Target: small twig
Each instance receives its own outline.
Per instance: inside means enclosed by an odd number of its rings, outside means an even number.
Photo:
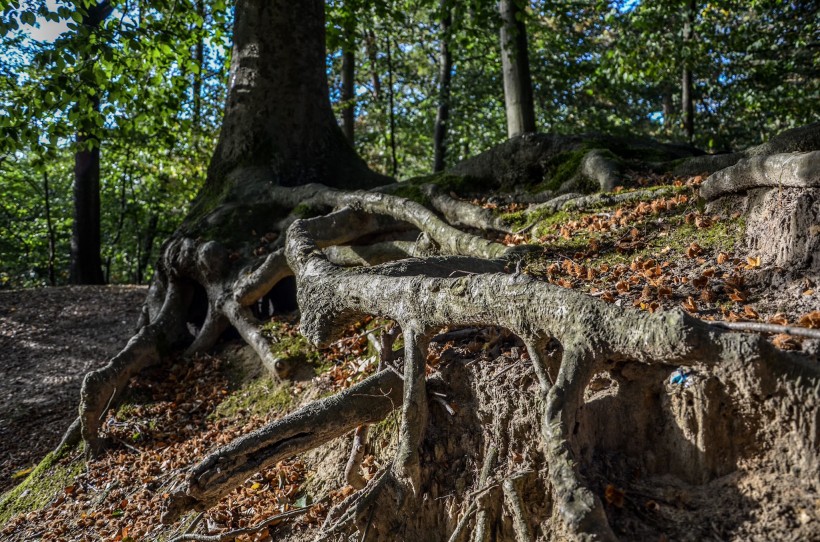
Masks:
[[[115,395],[116,395],[117,389],[115,386],[114,388],[105,407],[99,417],[99,421],[103,421],[104,418],[110,408]]]
[[[137,454],[142,454],[142,450],[139,449],[131,445],[122,439],[118,438],[119,437],[114,437],[114,441],[118,442],[120,444],[130,451],[131,451]]]
[[[370,510],[368,517],[367,522],[363,530],[362,535],[359,542],[365,542],[376,508],[374,505]]]
[[[437,396],[435,396],[431,397],[437,402],[441,404],[451,417],[455,415],[455,411],[449,404],[446,400],[442,398]]]
[[[707,323],[713,326],[734,330],[764,333],[784,334],[789,335],[806,337],[816,339],[820,339],[820,330],[793,326],[788,326],[755,322],[736,322],[714,321],[707,321]]]
[[[517,366],[517,363],[513,362],[506,367],[500,370],[495,374],[491,377],[491,381],[495,381],[499,377]]]
[[[477,505],[474,501],[467,509],[462,517],[459,521],[448,542],[456,542],[460,541],[462,537],[468,523],[470,519],[477,510]]]
[[[506,501],[513,518],[513,528],[518,542],[531,542],[533,539],[531,529],[528,523],[523,501],[520,494],[519,489],[513,479],[509,478],[504,480],[502,487]]]
[[[214,535],[206,535],[190,533],[186,533],[170,540],[169,542],[184,542],[188,541],[197,542],[229,542],[234,540],[241,535],[248,535],[257,533],[277,521],[297,516],[306,513],[314,506],[328,499],[326,498],[311,505],[299,508],[269,517],[250,527],[237,529]]]

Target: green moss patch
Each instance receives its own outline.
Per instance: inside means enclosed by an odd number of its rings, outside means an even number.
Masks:
[[[291,386],[290,381],[274,382],[268,375],[251,380],[238,389],[231,392],[225,400],[221,402],[211,416],[218,419],[223,418],[230,419],[241,416],[263,416],[273,412],[282,413],[290,409],[293,405],[293,398],[291,392]]]
[[[14,516],[42,508],[47,505],[70,485],[76,477],[83,472],[85,465],[82,453],[73,454],[78,448],[66,448],[48,454],[43,459],[25,479],[22,483],[5,493],[0,500],[0,525],[4,524]]]

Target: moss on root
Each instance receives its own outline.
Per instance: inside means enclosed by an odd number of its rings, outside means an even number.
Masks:
[[[293,334],[280,323],[275,321],[271,321],[263,325],[260,330],[264,336],[271,338],[273,342],[270,347],[272,353],[276,358],[285,360],[293,366],[300,363],[307,363],[311,365],[316,369],[320,368],[324,364],[324,359],[318,349],[311,344],[304,336],[298,333]]]
[[[47,454],[25,479],[22,483],[5,493],[0,500],[0,525],[4,524],[14,516],[42,508],[47,505],[69,485],[84,470],[85,466],[82,453],[74,454],[74,458],[68,459],[77,448],[71,447],[66,448]]]
[[[456,175],[444,172],[434,173],[434,174],[415,177],[403,181],[391,192],[395,195],[406,198],[426,206],[430,204],[429,198],[421,188],[425,185],[434,185],[446,193],[453,192],[460,195],[477,193],[497,187],[494,183],[476,177]]]

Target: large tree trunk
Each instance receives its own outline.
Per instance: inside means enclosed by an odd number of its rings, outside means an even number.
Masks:
[[[526,27],[523,19],[524,13],[517,0],[500,0],[499,5],[501,20],[500,36],[504,89],[508,134],[510,138],[522,134],[536,131],[532,85],[529,66]]]
[[[73,284],[104,284],[101,259],[100,206],[100,155],[99,142],[95,136],[85,133],[79,133],[75,143],[82,149],[75,152],[74,186],[73,190],[74,206],[74,219],[71,244],[71,260],[69,281]],[[94,145],[90,149],[85,146],[89,141]]]
[[[279,0],[270,2],[238,1],[235,13],[234,43],[229,80],[230,86],[223,124],[218,144],[209,168],[205,191],[221,193],[225,183],[246,183],[252,178],[266,177],[270,182],[283,186],[294,186],[314,182],[340,187],[367,187],[383,183],[386,178],[372,173],[346,142],[331,109],[325,69],[324,3],[319,0],[300,2],[297,10],[290,1]]]

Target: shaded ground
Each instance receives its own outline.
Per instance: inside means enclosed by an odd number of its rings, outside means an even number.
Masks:
[[[139,286],[75,286],[67,287],[9,291],[0,291],[0,444],[0,491],[4,491],[20,481],[13,478],[14,473],[35,465],[59,440],[75,414],[81,382],[86,372],[103,365],[122,348],[132,334],[147,288]]]

